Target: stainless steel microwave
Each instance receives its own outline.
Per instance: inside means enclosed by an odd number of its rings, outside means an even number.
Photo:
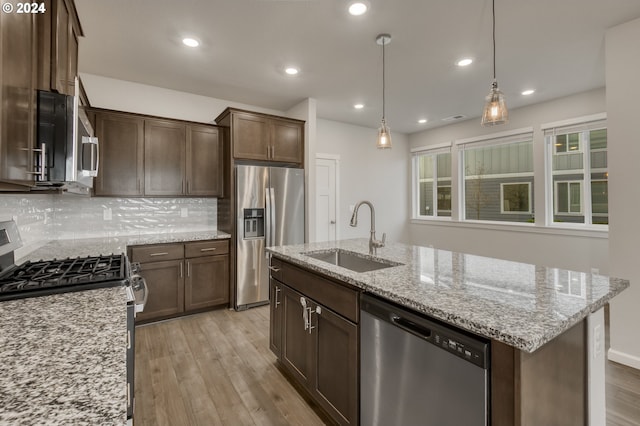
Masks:
[[[38,91],[36,165],[40,172],[36,177],[36,188],[43,188],[60,187],[70,192],[83,193],[88,193],[93,184],[93,177],[97,176],[99,160],[99,146],[92,127],[83,108],[79,106],[77,97],[64,95],[45,91]]]

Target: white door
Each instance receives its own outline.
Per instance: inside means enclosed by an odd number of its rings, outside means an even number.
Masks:
[[[316,242],[337,240],[337,223],[336,219],[337,215],[337,176],[339,159],[334,156],[325,156],[318,154],[316,160]]]

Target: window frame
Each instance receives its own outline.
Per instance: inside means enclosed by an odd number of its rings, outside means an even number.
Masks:
[[[509,215],[510,214],[516,215],[521,214],[533,214],[532,203],[532,195],[531,182],[500,182],[500,213]],[[504,185],[524,185],[527,184],[528,209],[528,211],[504,211]]]
[[[410,218],[420,220],[451,220],[451,210],[441,210],[450,214],[447,216],[438,214],[437,195],[438,181],[437,156],[440,154],[447,154],[452,155],[452,146],[451,142],[440,144],[417,148],[411,150],[412,156],[411,160],[412,174],[412,214]],[[420,184],[422,183],[420,179],[419,161],[422,156],[432,156],[433,177],[426,181],[431,181],[432,189],[432,196],[433,214],[429,215],[420,215]],[[449,177],[449,184],[444,186],[451,187],[451,191],[453,191],[452,184],[452,177]],[[452,203],[453,201],[453,192],[452,193]]]
[[[593,223],[593,218],[591,190],[592,173],[608,173],[608,163],[606,168],[591,168],[591,156],[593,152],[607,151],[609,145],[607,140],[607,147],[591,150],[590,133],[595,130],[607,129],[607,117],[605,112],[588,116],[540,125],[544,136],[545,162],[545,226],[551,227],[574,228],[587,228],[608,231],[608,224]],[[553,170],[554,155],[562,156],[569,153],[556,153],[555,144],[555,135],[579,133],[580,152],[582,156],[582,169]],[[557,182],[577,182],[577,180],[562,179],[561,175],[573,175],[582,175],[580,191],[581,199],[581,212],[558,212]],[[583,216],[583,222],[564,222],[555,220],[556,215],[569,216]],[[601,212],[597,217],[606,217]],[[609,213],[606,214],[607,222]]]
[[[554,195],[554,215],[578,216],[582,216],[585,214],[584,211],[583,180],[564,180],[560,181],[556,180],[558,181],[554,181],[555,190]],[[558,210],[559,204],[558,200],[559,192],[557,188],[559,184],[567,184],[567,205],[569,211],[563,212]],[[571,212],[571,192],[570,188],[572,184],[579,184],[580,204],[580,208],[579,212]]]

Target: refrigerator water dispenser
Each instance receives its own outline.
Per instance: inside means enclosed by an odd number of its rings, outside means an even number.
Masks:
[[[244,214],[244,239],[259,238],[264,238],[264,208],[243,208]]]

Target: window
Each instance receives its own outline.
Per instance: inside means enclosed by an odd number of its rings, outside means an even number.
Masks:
[[[416,176],[417,192],[415,199],[414,213],[415,217],[432,217],[436,216],[445,217],[451,217],[451,157],[450,148],[417,152],[415,155],[413,164],[414,166],[414,176]]]
[[[547,215],[549,223],[573,223],[591,225],[608,225],[608,178],[606,121],[599,116],[597,119],[580,123],[546,128],[545,133],[547,151],[548,211]]]
[[[524,222],[534,222],[532,203],[534,187],[533,164],[533,136],[531,130],[521,133],[488,139],[458,142],[461,147],[462,202],[464,206],[462,210],[465,220],[478,220]]]
[[[502,208],[501,213],[505,214],[512,213],[518,214],[521,213],[531,213],[531,185],[529,181],[524,183],[501,183],[501,206]]]

